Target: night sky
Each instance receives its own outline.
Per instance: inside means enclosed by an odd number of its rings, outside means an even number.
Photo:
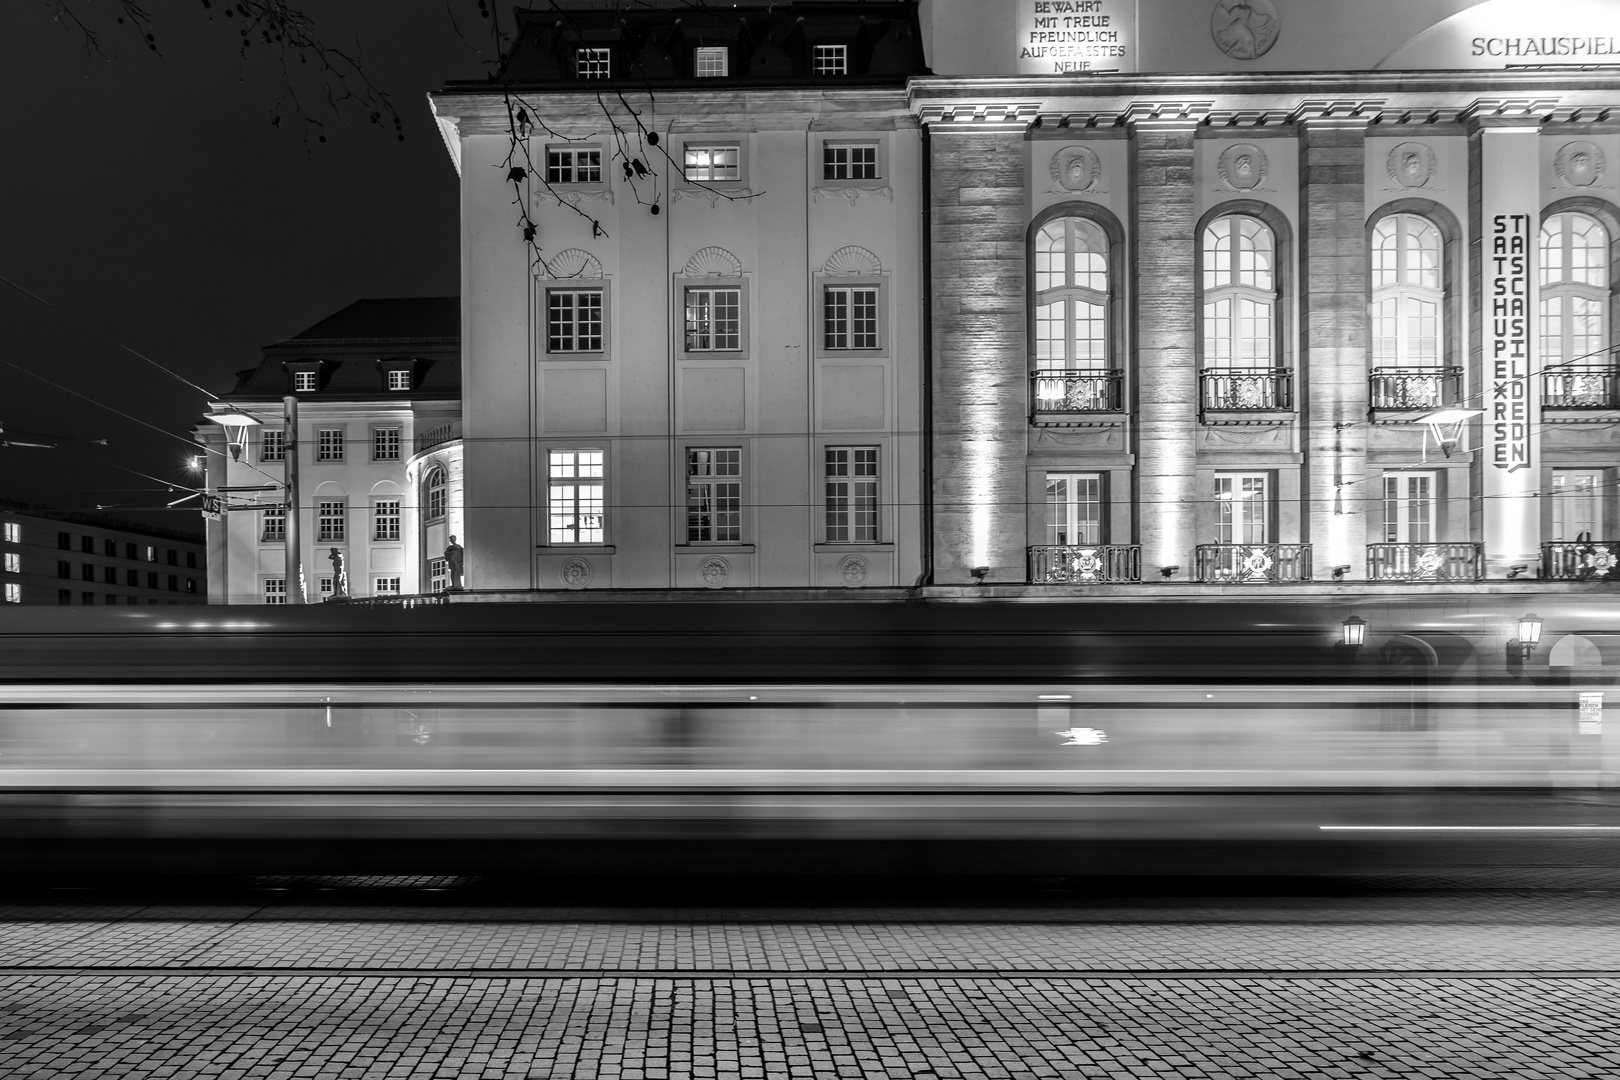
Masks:
[[[12,0],[0,26],[0,69],[7,104],[0,125],[6,151],[0,189],[7,210],[0,247],[0,274],[65,310],[64,316],[0,284],[0,419],[10,440],[36,433],[64,439],[58,449],[0,448],[0,497],[66,509],[109,508],[107,513],[200,532],[196,500],[156,516],[132,512],[161,507],[184,492],[190,432],[209,397],[119,348],[110,336],[215,394],[230,390],[234,371],[257,364],[262,346],[294,334],[361,297],[451,295],[458,293],[456,177],[425,97],[448,80],[483,76],[489,33],[472,0],[391,0],[387,5],[311,0],[303,4],[327,44],[363,49],[365,72],[394,99],[406,138],[370,125],[359,107],[335,116],[310,93],[311,113],[326,126],[317,130],[284,109],[280,127],[270,124],[285,85],[279,61],[261,45],[238,58],[240,23],[204,9],[199,0],[152,3],[160,54],[153,54],[129,25],[118,26],[110,0],[69,0],[101,34],[112,61],[86,57],[82,33],[54,22],[47,0]],[[308,67],[295,70],[300,91],[314,91]],[[41,375],[92,400],[33,378]]]

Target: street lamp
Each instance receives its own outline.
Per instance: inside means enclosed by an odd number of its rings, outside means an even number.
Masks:
[[[304,598],[300,551],[298,491],[297,397],[290,394],[284,397],[283,424],[284,497],[285,595],[287,604],[303,604]],[[216,403],[212,407],[219,411],[204,416],[206,420],[218,423],[225,427],[233,460],[240,460],[249,427],[262,425],[263,421],[245,412]]]

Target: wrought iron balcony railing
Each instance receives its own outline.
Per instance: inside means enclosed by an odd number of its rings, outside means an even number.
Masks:
[[[1438,542],[1434,543],[1383,543],[1367,545],[1367,571],[1369,580],[1422,581],[1475,581],[1483,576],[1484,561],[1483,544],[1469,542]]]
[[[1457,403],[1461,399],[1462,373],[1461,367],[1374,367],[1369,376],[1369,404],[1372,411],[1432,410]]]
[[[1207,411],[1284,411],[1293,409],[1293,373],[1291,368],[1207,368],[1200,372],[1202,409]]]
[[[1542,406],[1548,408],[1573,409],[1620,409],[1620,367],[1596,364],[1552,364],[1542,375]]]
[[[1029,579],[1032,584],[1093,584],[1123,582],[1139,582],[1141,578],[1141,560],[1140,547],[1136,545],[1047,545],[1029,547]]]
[[[1541,578],[1550,580],[1611,581],[1620,580],[1620,541],[1585,541],[1545,543],[1541,547],[1542,557]]]
[[[1197,580],[1205,582],[1300,582],[1312,580],[1311,548],[1310,544],[1262,544],[1213,544],[1197,546],[1195,554]]]
[[[1042,370],[1031,373],[1031,396],[1033,411],[1039,413],[1123,412],[1123,372],[1119,370],[1097,369],[1074,370]]]

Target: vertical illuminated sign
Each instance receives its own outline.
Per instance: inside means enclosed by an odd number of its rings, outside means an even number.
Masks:
[[[1016,41],[1018,51],[1016,71],[1020,74],[1081,73],[1089,71],[1137,71],[1136,0],[1017,0],[1018,22]]]

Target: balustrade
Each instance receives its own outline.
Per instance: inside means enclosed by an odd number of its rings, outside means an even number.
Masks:
[[[1141,578],[1141,562],[1140,547],[1136,545],[1046,545],[1029,547],[1029,579],[1032,584],[1092,584],[1122,582],[1139,582]]]
[[[1253,544],[1213,544],[1197,546],[1195,553],[1197,580],[1204,582],[1242,583],[1255,582],[1302,582],[1312,580],[1311,544],[1295,544],[1257,543]]]

